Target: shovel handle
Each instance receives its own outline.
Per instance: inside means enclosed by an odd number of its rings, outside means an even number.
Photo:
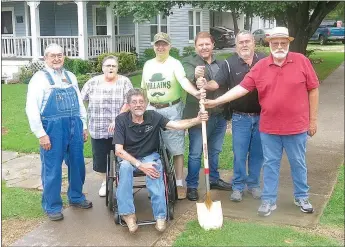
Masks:
[[[206,190],[207,192],[210,191],[209,178],[209,168],[208,155],[207,138],[206,121],[202,121],[202,131],[203,149],[204,167],[204,172],[206,179]],[[204,100],[205,99],[201,99],[200,102],[200,109],[201,111],[205,111]]]

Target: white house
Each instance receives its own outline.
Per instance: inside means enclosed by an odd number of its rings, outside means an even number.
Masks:
[[[176,7],[172,9],[173,14],[166,18],[159,15],[144,23],[133,23],[133,16],[119,17],[114,16],[112,6],[102,7],[99,1],[84,1],[80,0],[70,1],[2,1],[1,10],[2,19],[1,30],[2,76],[9,76],[18,70],[18,67],[23,65],[34,59],[41,59],[46,46],[51,43],[57,43],[64,47],[67,57],[85,59],[94,58],[103,53],[124,51],[142,54],[145,49],[151,47],[154,34],[160,31],[169,32],[174,46],[182,51],[183,47],[193,45],[193,40],[196,34],[201,31],[209,31],[210,23],[210,15],[208,10],[186,6],[182,8]]]

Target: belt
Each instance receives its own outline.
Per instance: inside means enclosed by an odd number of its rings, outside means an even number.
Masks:
[[[180,98],[176,100],[171,102],[162,104],[163,103],[154,103],[150,102],[150,105],[158,109],[159,109],[171,106],[176,104],[180,102],[181,100],[181,98]]]
[[[234,110],[233,109],[233,113],[241,115],[250,116],[258,116],[261,114],[259,113],[247,113]]]

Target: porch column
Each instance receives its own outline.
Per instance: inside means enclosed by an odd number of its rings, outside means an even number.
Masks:
[[[79,58],[86,60],[88,57],[88,42],[87,23],[87,11],[86,6],[87,2],[85,1],[75,1],[77,5],[78,15],[78,44],[79,54]]]
[[[135,37],[135,41],[136,53],[138,54],[138,58],[140,56],[139,53],[140,49],[139,51],[139,26],[138,22],[135,22],[135,35],[134,39]]]
[[[36,1],[34,2],[27,2],[30,8],[31,28],[31,36],[32,52],[32,56],[33,60],[38,60],[41,55],[41,47],[38,38],[40,35],[40,30],[39,11],[39,7],[40,1]]]
[[[108,37],[108,42],[109,52],[115,52],[115,36],[114,19],[114,15],[113,11],[114,3],[110,3],[109,6],[106,7],[107,28],[107,35],[111,37],[109,39]]]

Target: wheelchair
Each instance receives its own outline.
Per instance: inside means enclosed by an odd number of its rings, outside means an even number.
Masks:
[[[177,194],[176,180],[175,175],[175,171],[172,158],[164,144],[161,134],[159,134],[160,143],[159,148],[159,152],[163,169],[163,178],[165,189],[165,194],[167,210],[167,215],[166,220],[169,221],[174,219],[174,209],[175,203],[178,199]],[[119,182],[119,162],[113,151],[111,151],[108,157],[107,167],[106,174],[106,207],[113,213],[114,217],[114,221],[116,225],[126,226],[126,223],[122,219],[118,213],[117,200],[115,196],[115,192]],[[133,188],[141,189],[146,187],[145,181],[140,183],[135,178],[147,176],[141,171],[136,171],[133,172],[134,179]],[[154,220],[138,220],[137,223],[139,225],[147,225],[154,224],[157,222]],[[134,197],[137,192],[134,192]]]

